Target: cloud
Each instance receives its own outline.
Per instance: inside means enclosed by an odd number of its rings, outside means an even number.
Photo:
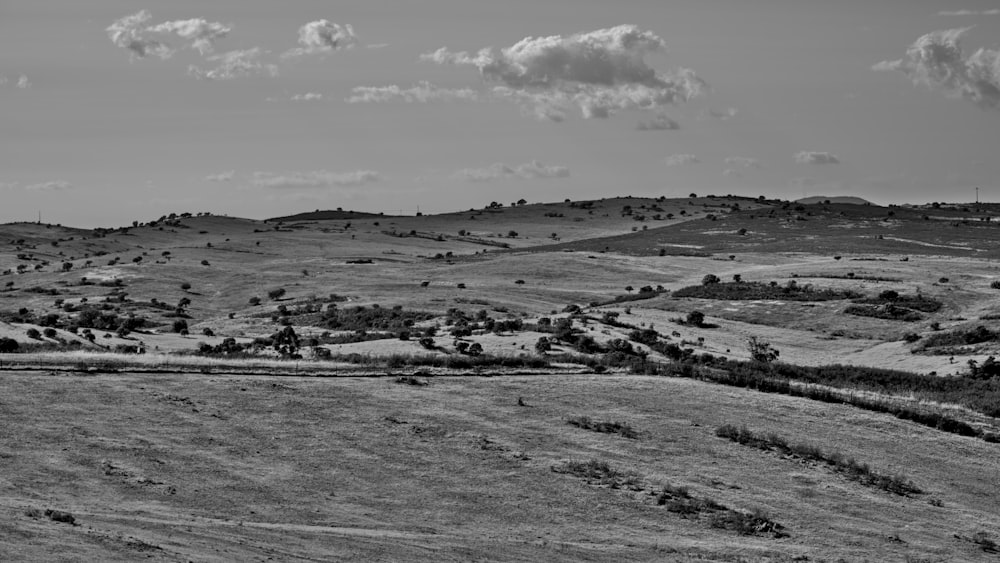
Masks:
[[[839,164],[841,161],[837,156],[828,152],[800,151],[794,157],[797,163],[814,164]]]
[[[26,89],[31,87],[32,85],[27,76],[23,74],[21,74],[15,86],[20,89]]]
[[[30,191],[58,191],[70,189],[73,186],[68,182],[60,180],[27,185],[24,186],[24,189]]]
[[[345,100],[349,103],[382,103],[396,101],[400,101],[408,103],[427,103],[433,101],[443,101],[447,102],[460,101],[475,101],[479,99],[479,94],[474,90],[466,88],[458,89],[452,89],[442,88],[422,80],[412,87],[404,89],[396,85],[381,87],[356,87],[352,89],[352,95]]]
[[[737,166],[745,168],[762,168],[759,159],[748,157],[728,157],[724,159],[724,163],[731,166]]]
[[[148,36],[146,24],[153,18],[148,10],[142,10],[134,14],[119,19],[112,23],[106,30],[111,41],[117,46],[129,51],[131,59],[145,58],[150,55],[154,55],[164,59],[169,58],[173,53],[173,49],[167,44]]]
[[[485,182],[502,179],[549,179],[570,177],[569,169],[563,166],[547,165],[535,160],[515,166],[511,166],[501,163],[495,163],[485,168],[471,169],[464,169],[455,173],[453,177],[474,182]]]
[[[376,171],[362,170],[344,173],[335,173],[324,170],[312,171],[294,172],[283,174],[276,174],[265,172],[254,172],[251,182],[255,186],[271,188],[316,188],[338,186],[357,186],[380,180],[380,176]]]
[[[11,190],[17,188],[19,184],[16,182],[0,182],[0,190]]]
[[[676,154],[666,157],[665,161],[666,165],[671,167],[689,164],[696,164],[701,162],[699,158],[692,154]]]
[[[315,101],[322,100],[323,95],[319,93],[308,92],[304,94],[294,95],[291,97],[291,101]]]
[[[211,174],[205,177],[205,180],[215,182],[226,182],[231,181],[235,178],[236,170],[230,170],[215,174]]]
[[[742,172],[738,170],[727,168],[722,171],[723,176],[739,178],[743,176]]]
[[[214,52],[214,42],[218,39],[225,37],[233,29],[229,26],[215,22],[209,22],[203,19],[169,21],[145,29],[144,32],[154,34],[175,34],[185,40],[190,41],[191,47],[203,55]]]
[[[871,68],[876,71],[899,71],[916,83],[943,90],[948,96],[967,99],[985,109],[1000,109],[1000,51],[982,48],[965,58],[961,45],[961,39],[972,27],[966,27],[932,32],[921,37],[907,49],[906,58],[893,61],[882,61]]]
[[[966,16],[989,15],[1000,15],[1000,9],[991,9],[978,11],[976,10],[960,9],[962,10],[950,11],[941,11],[936,15],[945,16]]]
[[[651,131],[676,130],[680,128],[679,123],[672,119],[668,115],[660,113],[656,115],[653,119],[647,120],[642,120],[637,123],[637,129],[641,131]]]
[[[257,47],[245,50],[236,50],[207,57],[206,61],[218,63],[215,68],[204,70],[195,65],[190,65],[187,73],[199,79],[218,80],[227,80],[241,77],[260,76],[274,77],[278,75],[278,68],[275,64],[264,63],[259,60],[264,51]]]
[[[325,19],[309,22],[300,27],[298,42],[302,47],[289,50],[281,57],[296,57],[308,55],[330,53],[337,50],[355,46],[359,42],[352,26],[348,24],[343,26]]]
[[[465,51],[453,52],[445,48],[421,55],[421,60],[437,63],[476,67],[484,80],[498,85],[493,94],[509,97],[528,105],[535,115],[557,121],[564,117],[566,108],[576,105],[585,118],[604,118],[621,109],[657,109],[695,97],[707,89],[707,84],[691,70],[682,68],[670,74],[661,73],[648,65],[645,59],[647,55],[665,52],[665,42],[659,37],[630,24],[567,36],[528,37],[509,47],[499,49],[485,48],[473,55]]]
[[[722,110],[709,109],[702,111],[698,116],[704,119],[707,118],[723,120],[727,120],[734,117],[738,114],[738,110],[733,107],[729,107]]]

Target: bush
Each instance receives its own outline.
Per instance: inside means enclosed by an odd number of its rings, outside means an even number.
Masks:
[[[192,286],[191,285],[190,283],[185,282],[181,284],[181,289],[185,291],[190,290]]]
[[[991,282],[990,287],[993,289],[1000,289],[1000,280],[996,280]]]
[[[45,328],[43,331],[43,335],[48,338],[54,338],[57,336],[57,332],[54,328],[48,327],[50,328]]]
[[[271,290],[267,293],[269,299],[274,300],[278,300],[286,294],[286,290],[283,288],[279,288]]]
[[[702,312],[696,310],[688,313],[685,320],[686,324],[692,325],[693,326],[700,327],[704,324],[705,316]]]
[[[567,421],[568,424],[584,429],[602,433],[610,433],[619,434],[625,438],[636,439],[639,437],[639,433],[629,424],[620,422],[602,421],[594,421],[585,416],[571,417]]]
[[[176,319],[172,325],[172,331],[176,333],[188,332],[188,325],[185,319]]]
[[[0,340],[0,353],[14,353],[18,351],[19,345],[17,341],[11,338],[6,337],[2,337]]]
[[[260,305],[261,301],[261,297],[254,296],[249,299],[249,304],[255,306]]]
[[[29,338],[34,339],[38,339],[42,338],[40,333],[37,329],[33,328],[29,328],[26,332],[26,334]]]

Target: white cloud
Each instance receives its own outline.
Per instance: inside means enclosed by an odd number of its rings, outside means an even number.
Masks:
[[[257,47],[245,50],[236,50],[207,57],[206,61],[218,63],[215,68],[204,70],[195,65],[189,66],[188,73],[196,78],[212,80],[227,80],[241,77],[258,76],[265,76],[274,77],[278,75],[278,68],[275,64],[264,63],[259,60],[264,51]]]
[[[316,188],[338,186],[352,186],[361,185],[380,180],[380,176],[376,171],[362,170],[344,173],[335,173],[324,170],[276,174],[265,172],[254,172],[251,182],[255,186],[271,188]]]
[[[173,49],[167,44],[148,36],[146,24],[153,18],[148,10],[142,10],[134,14],[119,19],[112,23],[106,30],[110,39],[116,46],[128,50],[132,59],[143,58],[153,54],[163,59],[169,58],[173,53]]]
[[[170,21],[146,28],[144,32],[154,34],[175,34],[185,40],[190,41],[191,47],[203,55],[214,52],[214,42],[218,39],[225,37],[232,29],[231,27],[217,22],[209,22],[203,19],[182,20]]]
[[[938,12],[938,15],[945,16],[966,16],[989,15],[1000,15],[1000,9],[991,9],[978,11],[976,10],[960,9],[962,10],[950,11],[942,11]]]
[[[794,157],[797,163],[814,164],[839,164],[840,160],[837,156],[828,152],[804,151],[799,151]]]
[[[11,190],[17,188],[19,184],[16,182],[0,182],[0,190]]]
[[[732,166],[737,166],[745,168],[762,168],[759,159],[748,157],[728,157],[724,159],[725,164]]]
[[[348,24],[343,26],[325,19],[315,21],[309,22],[300,27],[298,41],[301,47],[289,50],[281,56],[286,57],[293,57],[316,54],[323,54],[346,48],[351,48],[359,42],[352,26]]]
[[[932,88],[939,88],[952,97],[968,99],[985,109],[1000,109],[1000,51],[982,48],[965,58],[961,45],[961,39],[972,27],[966,27],[932,32],[921,37],[909,47],[905,58],[893,61],[882,61],[871,68],[877,71],[899,71],[906,75],[916,84],[924,84]]]
[[[667,166],[678,166],[688,164],[696,164],[701,162],[699,158],[692,154],[676,154],[666,157],[665,162]]]
[[[396,85],[381,87],[356,87],[352,89],[352,94],[346,101],[350,103],[381,103],[394,101],[427,103],[433,101],[475,101],[479,99],[479,94],[474,90],[466,88],[458,89],[452,89],[442,88],[425,81],[421,81],[411,88],[403,89]]]
[[[454,177],[469,181],[484,182],[502,179],[542,179],[563,178],[571,176],[568,168],[563,166],[547,165],[535,160],[515,166],[499,163],[495,163],[485,168],[465,169],[455,172]]]
[[[527,103],[535,115],[559,121],[563,116],[565,108],[577,105],[585,118],[604,118],[621,109],[657,109],[695,97],[707,89],[707,85],[691,70],[682,68],[671,74],[664,74],[649,66],[645,59],[647,55],[665,52],[665,42],[659,37],[630,24],[567,36],[528,37],[513,45],[499,50],[487,47],[472,55],[467,52],[453,52],[445,48],[421,55],[421,60],[444,64],[475,66],[486,81],[500,84],[493,93]]]
[[[226,182],[230,181],[234,179],[236,174],[235,170],[230,170],[215,174],[211,174],[205,177],[205,180],[215,182]]]
[[[662,113],[656,115],[653,119],[647,120],[640,120],[637,124],[637,129],[641,131],[651,131],[676,130],[680,128],[679,123],[671,118],[667,115]]]
[[[323,95],[319,93],[308,92],[304,94],[294,95],[291,97],[291,101],[315,101],[322,100]]]
[[[32,85],[27,76],[23,74],[21,74],[18,79],[17,84],[16,82],[16,87],[20,89],[29,89]]]
[[[72,188],[72,185],[68,182],[60,180],[58,181],[51,181],[23,186],[25,190],[34,191],[59,191]]]

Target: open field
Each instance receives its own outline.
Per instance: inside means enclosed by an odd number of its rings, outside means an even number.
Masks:
[[[726,388],[682,379],[638,376],[431,378],[426,386],[399,384],[392,378],[339,379],[146,375],[74,377],[10,372],[2,380],[4,474],[0,483],[3,530],[0,557],[6,560],[228,560],[534,560],[885,561],[969,561],[995,558],[971,538],[982,532],[995,539],[1000,524],[996,446],[845,407]],[[912,481],[924,492],[906,497],[867,487],[818,464],[742,446],[715,436],[717,426],[740,424],[826,447]],[[704,515],[682,516],[656,504],[655,494],[668,484],[740,511],[763,510],[788,536],[746,535],[714,527]],[[637,491],[587,484],[586,480],[552,471],[566,460],[600,460],[640,475]],[[640,433],[636,439],[589,431],[566,423],[579,415],[626,422]],[[34,509],[72,512],[77,526],[27,516]]]
[[[1000,221],[995,203],[904,207],[709,196],[677,199],[620,198],[501,206],[433,216],[386,216],[338,210],[260,221],[203,214],[172,215],[122,228],[89,230],[25,223],[0,225],[0,404],[3,415],[0,559],[169,560],[778,560],[960,561],[994,558],[993,541],[999,542],[1000,413]],[[864,485],[836,468],[859,466],[911,481],[921,492],[901,495]],[[715,436],[720,425],[744,426],[770,447],[750,447]],[[79,527],[45,518],[46,509],[71,512]],[[784,440],[812,454],[802,455],[773,446]]]

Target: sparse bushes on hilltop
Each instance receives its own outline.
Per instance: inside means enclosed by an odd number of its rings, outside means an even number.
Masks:
[[[851,290],[816,289],[809,285],[801,285],[792,280],[782,287],[774,282],[767,284],[760,282],[748,282],[743,280],[731,282],[720,282],[717,277],[713,276],[716,280],[699,286],[690,286],[679,289],[673,293],[674,297],[733,300],[774,300],[797,301],[824,301],[856,298],[862,295]]]

